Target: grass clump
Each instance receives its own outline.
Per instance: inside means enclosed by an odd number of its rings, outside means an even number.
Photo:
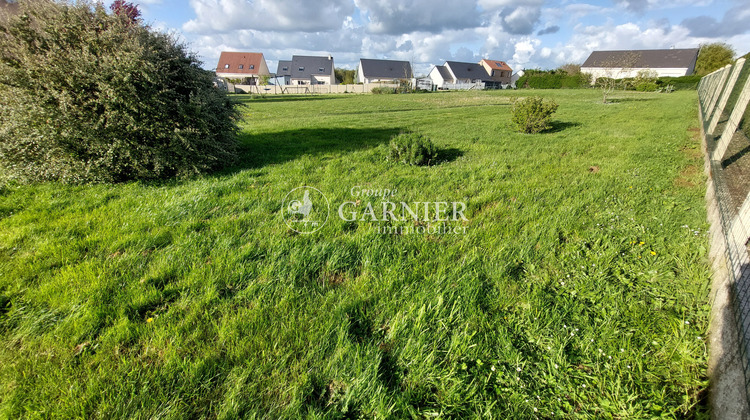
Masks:
[[[410,132],[408,133],[401,133],[391,139],[389,146],[388,160],[404,163],[410,165],[415,165],[419,166],[434,163],[438,153],[437,149],[433,142],[428,138],[421,134]]]
[[[512,113],[512,122],[516,130],[523,133],[538,133],[550,128],[551,115],[557,110],[558,104],[552,100],[545,101],[542,97],[527,97],[513,102]]]

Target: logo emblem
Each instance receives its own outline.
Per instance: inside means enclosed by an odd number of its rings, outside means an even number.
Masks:
[[[330,206],[328,200],[322,192],[313,187],[305,186],[293,189],[285,196],[282,206],[282,211],[285,224],[294,231],[303,234],[307,234],[314,233],[325,225],[328,221],[330,210]]]

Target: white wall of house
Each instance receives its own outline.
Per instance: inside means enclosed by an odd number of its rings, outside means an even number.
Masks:
[[[335,81],[335,77],[332,77],[328,75],[313,75],[312,80],[314,80],[315,84],[329,85],[333,85]]]
[[[592,82],[601,77],[607,77],[617,79],[636,77],[640,71],[649,71],[654,73],[658,77],[679,77],[687,75],[689,70],[688,68],[629,68],[631,69],[615,68],[587,67],[583,67],[580,72],[590,74],[592,75]]]
[[[430,72],[428,76],[432,81],[432,83],[438,87],[438,88],[442,88],[446,82],[443,78],[438,69],[435,65]]]
[[[517,71],[519,72],[514,73],[511,77],[511,87],[516,88],[516,82],[526,73],[522,70]]]
[[[357,69],[357,82],[360,83],[368,83],[366,77],[365,79],[361,61],[360,62]]]

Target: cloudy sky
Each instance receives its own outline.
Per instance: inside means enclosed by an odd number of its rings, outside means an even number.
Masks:
[[[162,30],[176,32],[204,61],[204,68],[214,68],[221,50],[263,52],[273,72],[279,59],[290,59],[293,54],[333,56],[337,67],[355,68],[359,58],[401,59],[413,62],[417,73],[426,74],[433,65],[449,60],[476,62],[483,58],[507,61],[514,70],[525,68],[553,68],[566,63],[582,63],[592,50],[611,49],[688,48],[707,42],[727,42],[741,55],[750,51],[750,0],[621,0],[601,1],[569,0],[456,0],[441,2],[430,0],[138,0],[145,21]]]

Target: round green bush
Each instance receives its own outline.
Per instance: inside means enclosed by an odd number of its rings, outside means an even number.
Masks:
[[[636,91],[645,92],[654,92],[659,89],[658,88],[657,84],[654,82],[643,82],[635,85],[635,89]]]
[[[512,109],[512,122],[516,130],[523,133],[538,133],[551,127],[551,115],[557,110],[558,106],[553,100],[546,101],[539,97],[527,97],[513,101]]]
[[[410,165],[428,165],[435,162],[438,154],[437,149],[430,139],[420,134],[410,132],[408,133],[401,133],[391,139],[389,146],[388,160],[402,163]]]
[[[21,181],[106,182],[186,176],[213,170],[235,159],[237,147],[236,130],[237,112],[225,93],[213,87],[213,74],[200,68],[200,62],[171,36],[155,31],[126,15],[108,12],[100,3],[94,4],[83,1],[71,4],[42,0],[19,2],[19,13],[6,21],[0,20],[0,169],[7,178]]]

